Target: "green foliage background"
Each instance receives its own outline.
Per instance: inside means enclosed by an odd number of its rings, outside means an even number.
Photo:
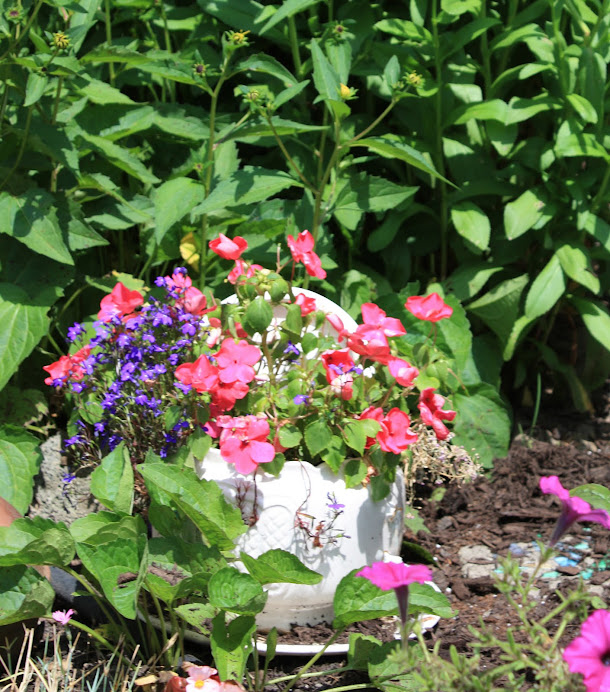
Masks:
[[[411,0],[407,2],[288,0],[280,4],[242,0],[175,2],[141,0],[1,1],[0,14],[0,387],[41,388],[41,367],[65,352],[63,340],[68,325],[96,312],[100,299],[120,277],[150,284],[154,276],[186,261],[199,282],[222,295],[225,268],[206,246],[219,232],[247,237],[253,261],[272,266],[278,243],[306,228],[314,234],[328,277],[320,289],[357,317],[361,302],[374,300],[418,333],[402,306],[406,296],[437,289],[450,298],[464,329],[439,336],[451,361],[438,368],[431,383],[449,384],[463,423],[456,426],[460,443],[488,441],[486,463],[506,448],[510,423],[504,396],[535,396],[537,374],[569,395],[577,409],[592,410],[590,394],[605,381],[610,370],[610,317],[608,306],[610,240],[607,81],[610,13],[607,0]],[[14,420],[7,409],[1,455],[27,448],[22,422],[35,431],[40,402],[32,398],[32,416]],[[35,473],[38,461],[31,451],[28,473]]]

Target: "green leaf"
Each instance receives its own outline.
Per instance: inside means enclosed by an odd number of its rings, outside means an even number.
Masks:
[[[385,158],[393,158],[401,160],[419,169],[435,178],[442,180],[452,185],[453,184],[437,172],[432,162],[425,157],[422,153],[389,135],[384,137],[372,137],[358,140],[350,145],[351,147],[364,146],[371,151]]]
[[[38,102],[43,95],[49,80],[46,75],[35,72],[30,72],[26,86],[26,93],[23,106],[28,107],[33,105]]]
[[[21,428],[10,426],[1,426],[0,431],[0,496],[9,502],[22,514],[26,513],[32,501],[34,485],[33,480],[39,471],[42,458],[39,440]]]
[[[274,58],[263,53],[259,53],[251,56],[238,64],[236,69],[239,71],[250,71],[264,73],[273,76],[282,81],[285,87],[292,87],[298,82],[293,74]]]
[[[587,211],[583,216],[584,217],[581,223],[582,228],[599,242],[604,247],[606,251],[610,253],[610,225],[601,218]]]
[[[386,64],[384,71],[384,79],[389,89],[394,88],[400,80],[401,74],[401,70],[399,61],[396,55],[392,55]]]
[[[364,448],[367,437],[364,426],[362,425],[363,421],[352,420],[346,423],[343,430],[343,438],[348,446],[356,451],[360,454],[364,453]]]
[[[73,265],[74,261],[65,243],[58,221],[53,196],[45,191],[37,188],[31,188],[21,196],[15,197],[6,192],[0,193],[0,216],[3,220],[0,231],[14,237],[35,252],[64,264]]]
[[[246,310],[244,317],[243,326],[250,334],[263,333],[269,326],[273,318],[273,311],[268,301],[263,296],[258,296],[250,304]]]
[[[150,58],[138,51],[127,48],[123,46],[111,45],[113,46],[97,45],[94,49],[82,56],[79,60],[82,64],[90,63],[118,63],[135,66],[149,62]]]
[[[72,561],[75,555],[75,547],[74,542],[65,524],[52,522],[52,520],[36,517],[32,519],[16,519],[9,527],[0,527],[0,565],[4,567],[19,564],[51,565],[59,567],[64,567]]]
[[[508,119],[509,105],[500,99],[491,99],[477,103],[466,104],[460,107],[450,114],[449,121],[456,125],[464,124],[473,119],[486,121],[493,120],[506,124]]]
[[[491,225],[488,217],[477,205],[469,201],[461,201],[451,207],[451,217],[454,225],[459,234],[475,246],[478,250],[483,251],[488,249],[491,232]]]
[[[279,583],[289,583],[310,585],[319,583],[322,579],[322,575],[308,568],[293,554],[279,549],[273,549],[265,552],[256,559],[242,552],[240,558],[247,570],[260,584]]]
[[[252,166],[245,166],[242,170],[236,171],[229,179],[221,181],[204,201],[192,210],[193,217],[239,205],[249,205],[269,198],[288,187],[303,187],[303,185],[285,173]]]
[[[264,24],[259,33],[262,35],[271,28],[279,23],[284,21],[298,13],[303,11],[317,4],[320,0],[284,0],[279,8],[272,14],[270,19]]]
[[[468,310],[484,321],[491,330],[495,332],[503,343],[508,339],[518,314],[521,295],[525,287],[529,282],[529,278],[526,274],[521,276],[506,280],[478,299],[468,305]]]
[[[600,303],[570,295],[570,302],[575,305],[582,318],[585,325],[591,336],[607,349],[610,347],[610,313]]]
[[[572,134],[558,138],[554,150],[555,153],[558,158],[567,157],[591,157],[604,158],[606,162],[610,162],[610,156],[602,143],[598,140],[596,136],[590,133],[582,133],[578,134]]]
[[[210,604],[223,610],[246,615],[254,615],[262,611],[267,599],[267,594],[262,588],[261,584],[249,574],[243,573],[233,567],[225,567],[214,574],[211,578],[208,585],[208,593]]]
[[[122,517],[120,515],[104,510],[90,514],[75,520],[70,526],[69,530],[74,540],[78,543],[87,542],[88,539],[95,534],[102,528],[111,523],[119,523]]]
[[[565,243],[556,250],[556,254],[561,264],[562,269],[568,277],[587,288],[594,293],[599,293],[600,289],[600,282],[593,272],[589,256],[588,251],[585,247],[579,244],[571,243]]]
[[[87,97],[90,102],[101,105],[112,104],[135,104],[133,100],[119,90],[107,83],[96,79],[91,78],[84,86],[78,88],[77,91],[83,96]]]
[[[327,424],[322,419],[317,419],[307,425],[305,429],[305,442],[312,456],[315,457],[327,447],[332,439],[333,436],[331,431]]]
[[[140,160],[128,150],[114,143],[103,137],[87,133],[84,130],[80,129],[78,134],[89,146],[92,150],[99,154],[113,165],[145,184],[155,184],[160,182],[158,178],[146,168]]]
[[[145,576],[147,565],[147,540],[146,527],[141,516],[125,516],[118,522],[112,522],[101,527],[96,533],[91,535],[84,541],[77,544],[78,555],[84,566],[100,584],[105,596],[124,618],[136,619],[138,595]]]
[[[159,244],[170,228],[192,210],[195,206],[203,201],[205,197],[205,189],[201,183],[190,178],[178,177],[164,183],[156,189],[154,196],[155,210],[155,240]]]
[[[133,506],[134,490],[134,475],[129,453],[123,440],[113,451],[109,453],[95,469],[91,475],[91,492],[96,498],[100,502],[109,509],[118,513],[131,514]]]
[[[287,448],[291,448],[297,446],[300,442],[302,438],[302,434],[296,426],[289,424],[280,427],[278,431],[278,437],[281,445]]]
[[[232,550],[233,540],[246,531],[239,509],[227,503],[219,487],[215,482],[198,479],[192,469],[154,463],[141,465],[137,467],[148,485],[159,488],[163,494],[170,497],[173,503],[187,515],[199,529],[208,544],[217,546],[220,550]]]
[[[43,616],[50,612],[56,593],[50,583],[33,568],[22,565],[0,568],[0,626]]]
[[[486,468],[492,468],[494,459],[507,456],[510,439],[511,422],[506,405],[494,387],[483,383],[477,387],[469,389],[468,396],[460,391],[454,392],[451,399],[453,407],[457,412],[453,427],[454,436],[453,443],[462,446],[471,454]]]
[[[373,584],[366,578],[355,576],[357,570],[353,570],[350,574],[346,575],[337,586],[333,602],[335,617],[333,623],[334,627],[346,626],[355,622],[380,618],[397,614],[397,603],[394,591],[383,591]]]
[[[504,211],[504,224],[506,236],[509,240],[515,239],[522,235],[539,222],[545,212],[545,201],[533,190],[528,189],[515,200],[506,204]]]
[[[409,615],[416,616],[420,614],[430,614],[445,618],[450,618],[455,616],[457,612],[452,609],[446,596],[442,593],[433,588],[430,584],[413,583],[409,587]]]
[[[205,621],[210,620],[216,615],[216,609],[208,603],[189,602],[178,606],[173,606],[173,611],[189,625],[207,636],[209,635],[209,630]]]
[[[590,504],[593,509],[602,509],[610,513],[610,489],[599,484],[592,483],[578,486],[570,490],[570,495],[578,497],[584,500]]]
[[[311,44],[311,51],[313,66],[313,76],[314,84],[322,100],[327,101],[336,101],[339,99],[340,85],[340,81],[339,77],[321,49],[317,40],[312,39]]]
[[[598,115],[593,105],[585,98],[577,94],[572,93],[567,95],[567,99],[572,107],[584,123],[597,123],[598,119]]]
[[[462,302],[470,299],[478,293],[485,285],[490,278],[495,274],[502,271],[502,267],[490,265],[488,262],[479,261],[474,263],[463,263],[454,271],[444,284],[447,290],[457,297]]]
[[[212,656],[221,680],[243,680],[247,661],[253,650],[253,637],[256,627],[255,617],[245,615],[241,615],[227,623],[225,621],[225,615],[223,611],[213,619],[210,640]]]
[[[555,253],[536,278],[529,289],[525,304],[525,316],[530,319],[539,317],[548,312],[563,295],[566,288],[565,276],[558,257]]]

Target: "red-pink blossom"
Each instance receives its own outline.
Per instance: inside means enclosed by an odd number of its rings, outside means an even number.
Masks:
[[[295,303],[300,306],[301,310],[301,315],[305,316],[313,312],[317,309],[316,302],[314,297],[307,296],[302,293],[298,293],[295,299]]]
[[[333,313],[326,314],[326,319],[333,328],[337,334],[336,339],[340,342],[348,338],[351,333],[345,329],[343,322],[339,316]]]
[[[361,307],[363,322],[366,325],[382,331],[386,336],[391,337],[400,336],[406,334],[406,330],[400,321],[396,318],[387,317],[385,312],[373,303],[364,303]]]
[[[52,386],[54,381],[61,380],[64,382],[68,380],[79,381],[83,379],[85,372],[81,363],[90,356],[91,348],[88,343],[72,355],[61,356],[59,360],[47,366],[43,366],[43,370],[49,373],[49,377],[45,378],[44,383]]]
[[[231,338],[227,338],[222,343],[219,351],[216,357],[220,370],[219,377],[222,383],[229,384],[237,381],[247,384],[253,380],[255,376],[255,370],[252,366],[259,362],[262,356],[262,351],[257,347],[243,340],[237,341]]]
[[[376,439],[383,451],[398,454],[405,450],[410,445],[417,441],[417,435],[410,431],[409,427],[411,422],[409,415],[397,408],[392,408],[385,416],[381,422],[381,429],[377,435]]]
[[[214,239],[209,242],[209,246],[212,251],[224,259],[231,260],[238,260],[248,246],[246,240],[240,236],[231,239],[220,232],[218,238]]]
[[[175,375],[180,382],[185,385],[191,385],[198,393],[209,392],[215,389],[218,383],[219,373],[218,368],[210,362],[209,358],[205,354],[198,357],[197,360],[191,363],[183,363],[176,368]]]
[[[234,267],[228,275],[227,279],[232,285],[236,284],[239,278],[243,276],[246,278],[254,277],[257,270],[263,270],[262,266],[258,264],[248,264],[240,259],[236,259]]]
[[[393,357],[388,362],[388,367],[391,374],[396,380],[397,383],[403,386],[408,387],[413,386],[414,379],[419,375],[419,370],[401,358]]]
[[[273,445],[267,440],[270,430],[268,421],[264,418],[252,415],[240,417],[222,416],[217,417],[217,423],[221,430],[219,446],[222,457],[229,463],[234,464],[237,472],[245,475],[255,471],[259,464],[267,463],[273,460],[275,453]]]
[[[387,338],[382,329],[362,324],[358,326],[356,330],[348,336],[348,346],[352,351],[372,360],[382,363],[387,363],[391,355]]]
[[[434,292],[426,296],[412,296],[408,298],[405,304],[406,309],[419,319],[432,322],[436,322],[442,319],[451,317],[453,310],[450,306],[446,304],[438,293]]]
[[[291,235],[288,236],[287,243],[294,261],[303,263],[308,274],[313,277],[323,279],[326,277],[326,272],[321,266],[321,262],[319,257],[313,250],[315,243],[313,237],[309,231],[305,230],[298,235],[296,239]]]
[[[185,289],[184,293],[177,302],[177,304],[182,306],[185,311],[196,316],[200,316],[211,310],[215,309],[215,305],[211,308],[207,309],[207,298],[198,288],[191,286]]]
[[[448,428],[442,422],[442,420],[453,421],[457,413],[452,410],[442,410],[445,398],[435,392],[434,388],[426,388],[421,392],[418,407],[420,411],[422,421],[427,425],[431,426],[439,440],[446,440],[450,433]]]
[[[601,524],[605,529],[610,529],[610,514],[604,509],[592,509],[589,503],[577,496],[571,496],[569,491],[563,487],[557,475],[540,478],[539,484],[541,491],[546,494],[555,494],[562,503],[562,510],[549,543],[551,546],[556,544],[563,534],[568,531],[571,525],[578,521],[589,521]]]
[[[360,419],[371,419],[377,421],[381,425],[384,418],[384,413],[381,407],[370,406],[362,412],[358,417]],[[365,445],[365,448],[368,449],[376,443],[376,438],[371,437],[367,437]]]
[[[563,657],[567,663],[570,672],[582,674],[587,692],[610,692],[610,612],[606,610],[596,610],[582,623],[580,636],[576,637],[564,650]]]
[[[331,385],[332,392],[344,400],[350,400],[353,395],[353,378],[352,374],[355,366],[347,348],[343,350],[328,351],[320,355],[325,369],[327,382]]]
[[[430,569],[423,565],[407,565],[402,562],[384,562],[380,561],[365,567],[358,572],[354,576],[366,578],[379,588],[387,591],[409,585],[414,582],[423,583],[432,579],[432,573]]]
[[[233,408],[237,400],[245,398],[249,391],[249,386],[243,382],[237,381],[229,383],[223,383],[220,380],[211,392],[212,396],[210,411],[212,411],[212,405],[216,407],[221,411],[227,411]]]
[[[136,307],[143,303],[143,297],[141,293],[135,290],[129,290],[123,283],[118,282],[114,287],[111,293],[103,298],[100,304],[100,310],[97,316],[100,321],[104,322],[108,322],[115,317],[120,317],[124,320],[132,314]]]

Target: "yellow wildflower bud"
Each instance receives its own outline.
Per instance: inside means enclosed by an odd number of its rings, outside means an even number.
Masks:
[[[53,45],[58,49],[62,50],[68,48],[70,42],[69,38],[64,32],[60,31],[53,34]]]
[[[340,97],[345,100],[349,98],[352,94],[352,93],[351,89],[347,86],[345,84],[341,83],[340,85],[339,92]]]

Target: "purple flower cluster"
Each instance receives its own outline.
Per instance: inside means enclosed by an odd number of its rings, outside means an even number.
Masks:
[[[163,457],[171,453],[192,430],[189,398],[184,396],[188,390],[177,381],[174,374],[176,366],[194,358],[193,350],[199,338],[205,338],[207,321],[203,315],[188,310],[183,299],[185,284],[191,286],[185,269],[179,267],[172,277],[157,277],[155,284],[164,290],[162,296],[149,298],[136,313],[125,320],[119,315],[106,322],[93,322],[95,336],[90,340],[91,354],[83,363],[84,377],[71,385],[78,410],[87,422],[76,420],[77,433],[65,441],[65,447],[81,459],[99,459],[125,439],[129,441],[129,449],[133,463],[143,461],[147,450],[151,448]],[[68,330],[68,341],[82,343],[86,331],[83,325],[75,324]]]

